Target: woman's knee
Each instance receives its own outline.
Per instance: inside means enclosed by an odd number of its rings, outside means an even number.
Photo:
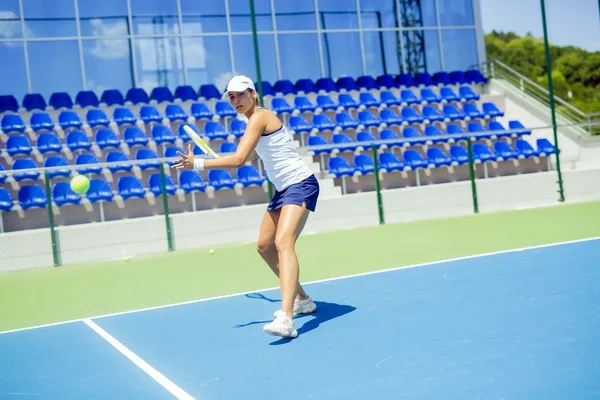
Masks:
[[[276,251],[276,247],[274,242],[271,240],[266,240],[262,241],[257,242],[257,249],[258,253],[262,255],[266,254],[270,252]]]
[[[274,244],[277,251],[277,252],[281,252],[286,251],[293,249],[295,241],[293,237],[287,235],[283,235],[275,238],[275,242]]]

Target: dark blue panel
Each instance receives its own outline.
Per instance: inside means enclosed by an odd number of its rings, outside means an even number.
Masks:
[[[320,17],[321,19],[321,29],[358,29],[358,15],[355,1],[322,0],[321,0],[318,0]]]
[[[316,30],[316,20],[314,10],[314,2],[310,1],[302,1],[274,0],[276,16],[277,31],[294,30]]]
[[[473,26],[474,24],[473,10],[472,6],[473,2],[472,0],[438,0],[440,19],[440,25],[445,26]]]
[[[442,40],[444,48],[444,58],[446,71],[462,70],[466,70],[478,63],[476,36],[474,29],[465,29],[457,30],[442,30]]]
[[[361,57],[359,35],[358,33],[322,33],[323,43],[323,58],[325,66],[325,75],[336,78],[343,75],[347,75],[352,77],[356,77],[362,75]]]

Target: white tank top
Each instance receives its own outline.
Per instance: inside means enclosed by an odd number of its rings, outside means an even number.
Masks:
[[[259,157],[262,159],[268,179],[272,182],[276,189],[280,191],[293,184],[300,182],[313,174],[311,170],[301,158],[294,143],[292,136],[288,131],[286,127],[282,124],[281,128],[275,132],[261,136],[255,150]]]

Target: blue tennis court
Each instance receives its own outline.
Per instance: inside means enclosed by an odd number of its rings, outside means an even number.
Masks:
[[[168,399],[173,398],[220,399],[276,397],[290,399],[396,399],[590,399],[600,397],[600,239],[577,242],[501,253],[310,284],[307,288],[319,307],[315,314],[295,319],[300,336],[293,340],[269,337],[261,329],[279,306],[279,290],[272,290],[39,328],[0,334],[0,399]],[[130,359],[91,327],[96,326],[125,347]]]

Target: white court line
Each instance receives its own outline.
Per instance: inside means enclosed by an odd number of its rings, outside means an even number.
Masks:
[[[178,399],[181,400],[194,400],[194,398],[166,377],[129,349],[106,331],[91,320],[86,318],[81,321],[88,326],[125,356],[143,371]]]
[[[472,259],[523,251],[580,243],[584,242],[600,240],[600,236],[597,237],[560,242],[521,248],[512,249],[461,257],[430,262],[374,271],[307,282],[302,283],[303,286],[312,284],[328,282],[370,275],[390,272],[399,270],[440,264]],[[280,289],[279,286],[267,288],[257,289],[243,292],[181,302],[126,311],[89,317],[89,319],[97,319],[140,312],[191,304],[228,298],[254,293]],[[22,328],[0,332],[0,335],[16,332],[67,324],[84,321],[84,318],[70,320]]]

